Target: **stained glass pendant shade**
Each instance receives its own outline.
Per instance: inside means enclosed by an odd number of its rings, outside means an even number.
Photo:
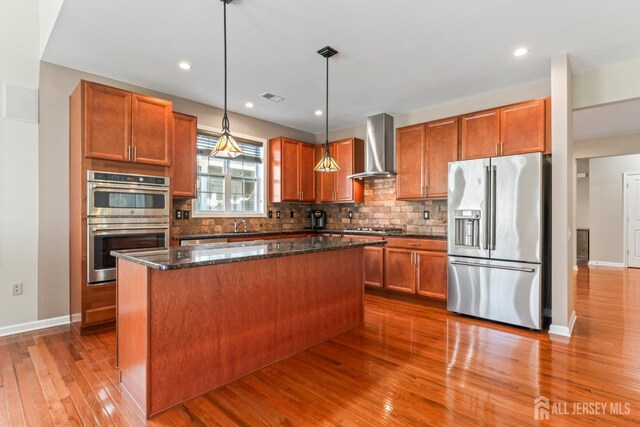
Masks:
[[[222,123],[222,132],[217,143],[212,150],[210,154],[211,156],[227,158],[234,158],[242,154],[242,151],[235,140],[232,136],[229,129],[229,122],[227,114],[227,40],[226,17],[226,5],[234,0],[222,0],[223,4],[224,40],[224,113]]]
[[[329,58],[330,58],[339,52],[329,46],[326,46],[318,51],[319,54],[326,58],[326,91],[325,126],[326,135],[324,155],[313,170],[321,172],[336,172],[341,169],[331,155],[328,138],[328,122],[329,110],[328,106],[329,96]]]

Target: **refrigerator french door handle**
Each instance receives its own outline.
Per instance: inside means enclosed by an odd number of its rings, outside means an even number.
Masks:
[[[490,249],[490,244],[489,237],[491,233],[491,221],[490,221],[492,213],[491,212],[491,179],[490,166],[485,166],[485,206],[486,206],[484,218],[485,225],[484,230],[485,228],[483,247],[483,249]]]
[[[478,263],[459,261],[452,261],[451,264],[456,265],[476,267],[507,270],[530,273],[534,273],[536,270],[533,268],[529,268],[515,267],[496,265],[490,265]]]
[[[490,190],[491,207],[490,217],[491,223],[490,229],[489,250],[495,250],[496,244],[496,205],[497,179],[497,169],[495,165],[491,165],[491,192]]]

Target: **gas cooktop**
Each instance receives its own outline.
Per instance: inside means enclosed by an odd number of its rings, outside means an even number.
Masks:
[[[353,233],[374,234],[400,234],[404,231],[400,228],[388,228],[366,227],[358,227],[360,228],[344,229],[343,232],[346,233]]]

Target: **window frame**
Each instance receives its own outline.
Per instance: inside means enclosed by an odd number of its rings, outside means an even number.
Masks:
[[[262,201],[257,201],[262,209],[262,213],[254,213],[225,211],[221,212],[203,212],[197,210],[198,202],[198,194],[196,194],[196,198],[192,199],[191,205],[192,207],[192,218],[267,218],[267,200],[268,158],[268,139],[232,132],[233,137],[250,142],[262,143],[263,155],[262,162],[263,168],[263,175],[261,184],[257,187],[261,189]],[[197,132],[221,134],[222,130],[218,128],[202,125],[198,125]],[[228,186],[230,191],[231,184],[225,178],[225,197]]]

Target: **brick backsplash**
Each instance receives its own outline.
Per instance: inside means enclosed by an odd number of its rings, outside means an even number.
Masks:
[[[306,218],[306,211],[313,209],[321,209],[327,212],[327,229],[340,230],[351,227],[371,227],[400,228],[409,233],[446,234],[447,216],[447,200],[413,201],[396,201],[396,177],[384,177],[382,178],[366,178],[365,183],[365,204],[304,204],[290,203],[268,204],[267,210],[273,210],[273,218],[246,218],[249,230],[255,231],[284,230],[302,229],[310,226],[310,220]],[[173,220],[173,234],[178,235],[229,232],[233,230],[233,218],[192,218],[188,220]],[[191,209],[191,201],[174,200],[174,209]],[[422,213],[426,210],[430,212],[430,220],[424,220]],[[348,211],[353,211],[353,221],[349,222]],[[282,217],[276,220],[275,213],[279,209]],[[290,213],[293,209],[295,218],[290,219]]]

